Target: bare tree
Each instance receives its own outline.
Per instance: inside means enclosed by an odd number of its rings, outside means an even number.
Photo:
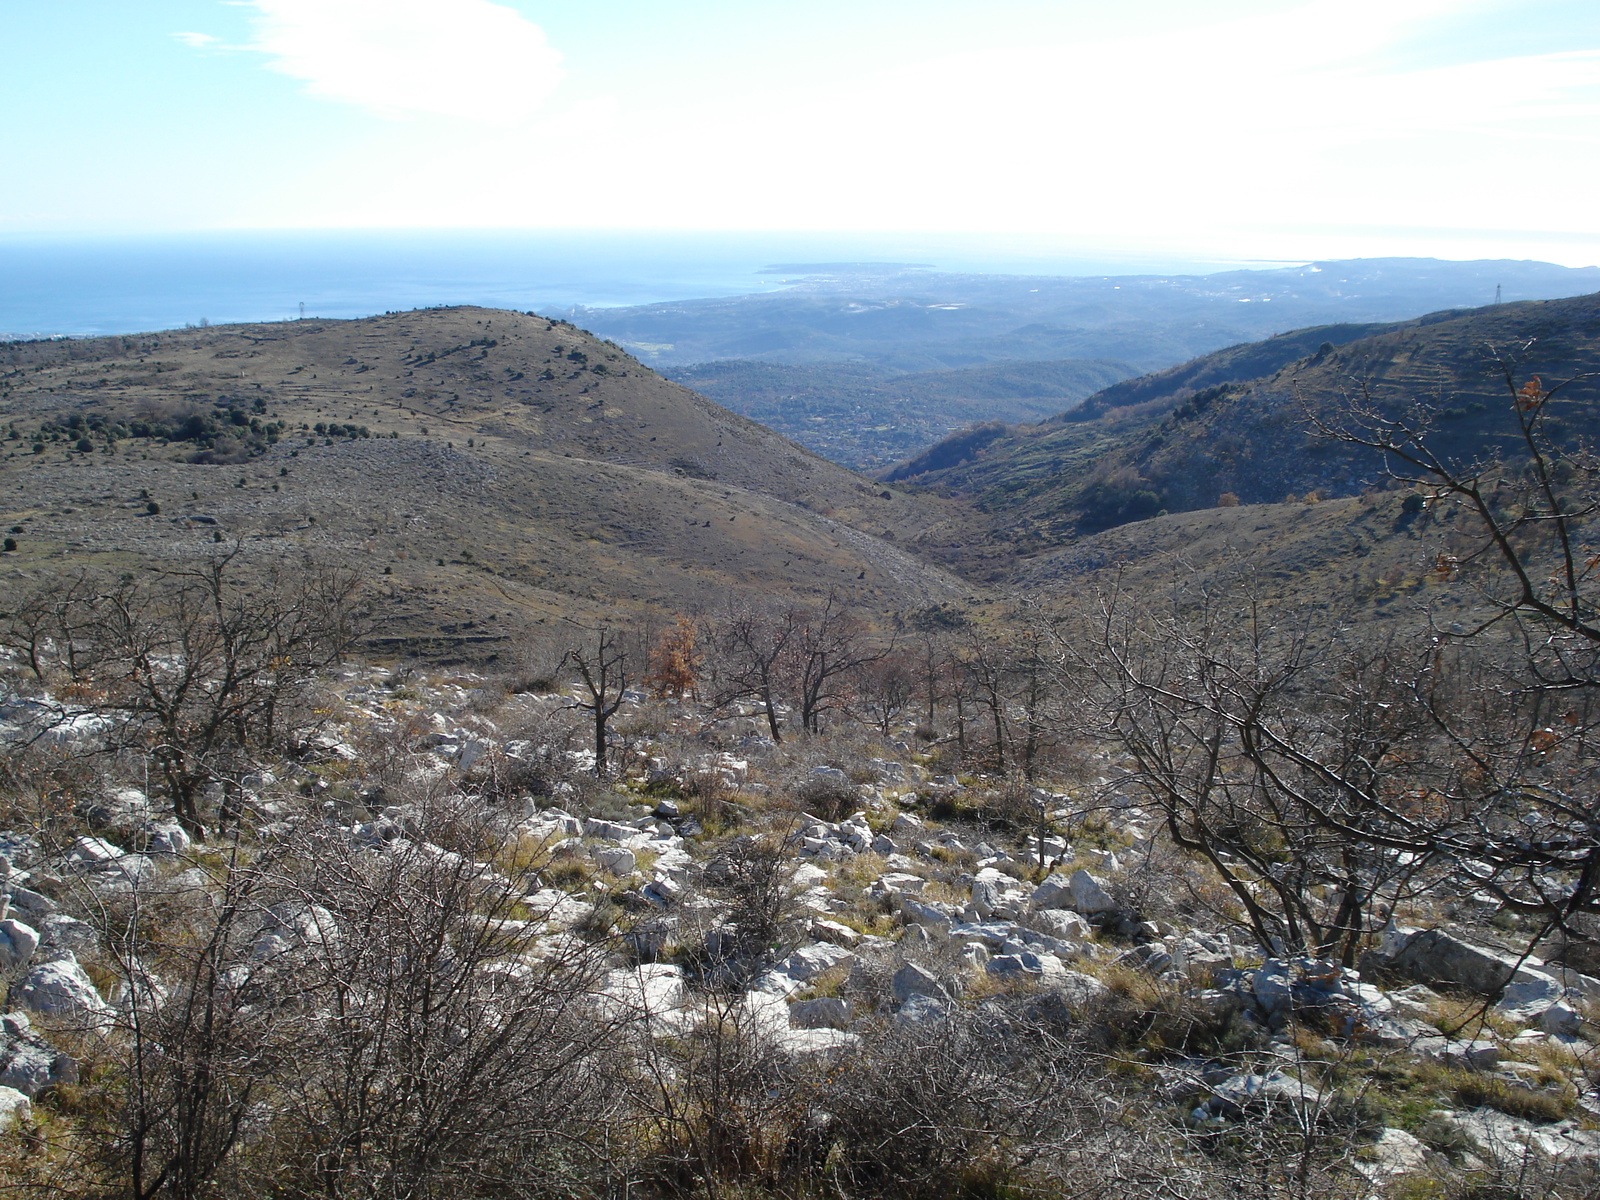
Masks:
[[[576,706],[590,713],[593,729],[594,772],[597,777],[606,775],[608,763],[608,723],[622,705],[629,682],[630,654],[623,636],[612,627],[603,626],[586,632],[585,641],[567,650],[564,662],[575,668],[585,696],[576,700]]]
[[[794,673],[802,726],[809,733],[820,733],[822,716],[844,706],[848,700],[853,677],[863,668],[884,658],[893,647],[874,644],[862,622],[844,606],[837,596],[831,594],[821,609],[803,613],[794,642]]]
[[[917,663],[912,656],[903,652],[891,652],[876,661],[864,665],[859,674],[858,693],[862,702],[863,715],[885,739],[889,738],[895,724],[904,719],[911,710],[916,698],[917,676]]]
[[[1389,419],[1369,409],[1337,437],[1374,448],[1432,499],[1420,504],[1444,544],[1435,578],[1468,587],[1479,616],[1433,629],[1419,644],[1380,639],[1317,614],[1293,621],[1241,599],[1202,603],[1160,619],[1125,595],[1108,596],[1095,655],[1075,655],[1062,637],[1063,660],[1099,679],[1111,729],[1139,765],[1138,782],[1162,811],[1174,842],[1205,857],[1233,891],[1262,942],[1353,957],[1378,907],[1424,885],[1490,893],[1508,909],[1543,918],[1548,929],[1600,910],[1600,848],[1594,722],[1600,691],[1600,634],[1590,522],[1600,508],[1600,466],[1581,445],[1559,439],[1548,415],[1557,390],[1515,381],[1505,370],[1518,455],[1462,462],[1434,451],[1424,410]]]
[[[259,756],[280,750],[315,724],[315,714],[303,703],[319,676],[337,661],[361,631],[365,615],[358,576],[344,569],[311,565],[284,567],[246,564],[236,550],[209,558],[197,566],[141,578],[129,573],[107,583],[81,577],[17,607],[7,625],[11,643],[25,648],[36,675],[60,674],[67,700],[88,702],[112,718],[105,740],[106,749],[144,752],[156,766],[177,819],[191,836],[202,837],[209,814],[202,811],[202,793],[213,781],[231,785]],[[226,802],[217,816],[224,825],[235,815]]]
[[[719,652],[715,655],[716,685],[712,697],[714,704],[727,705],[747,698],[759,703],[771,738],[775,743],[784,740],[779,710],[802,620],[796,608],[762,610],[747,606],[730,609],[716,625],[715,640]]]

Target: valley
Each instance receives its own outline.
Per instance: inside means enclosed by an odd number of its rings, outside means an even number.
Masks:
[[[1600,289],[1600,271],[1527,262],[1370,259],[1221,272],[1209,275],[1076,277],[959,275],[894,264],[785,264],[792,286],[781,292],[625,308],[573,309],[566,316],[622,344],[664,374],[854,470],[881,469],[964,426],[984,421],[1023,422],[1053,415],[1120,378],[1159,371],[1207,354],[1311,326],[1359,327],[1453,308],[1576,295]]]
[[[1123,359],[1009,360],[910,372],[875,363],[710,362],[674,373],[773,418],[772,430],[660,375],[620,346],[551,317],[471,307],[0,346],[0,966],[10,1007],[0,1032],[0,1183],[22,1195],[109,1195],[156,1169],[202,1195],[728,1196],[1042,1195],[1090,1179],[1094,1197],[1589,1200],[1600,1152],[1600,886],[1595,871],[1596,430],[1600,295],[1287,330],[1141,375]],[[794,420],[823,426],[831,454],[866,465],[908,448],[870,478],[780,433]]]

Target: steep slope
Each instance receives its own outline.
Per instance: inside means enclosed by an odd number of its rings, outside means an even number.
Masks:
[[[1029,421],[1044,418],[1136,372],[1128,363],[1111,360],[1067,360],[1010,363],[901,375],[867,363],[841,363],[800,366],[740,360],[720,361],[667,370],[666,375],[854,470],[881,468],[961,427],[980,421]]]
[[[1538,374],[1551,381],[1600,370],[1600,295],[1444,313],[1379,328],[1314,329],[1222,352],[1161,374],[1118,384],[1056,419],[1033,427],[969,429],[887,474],[887,478],[924,484],[974,501],[998,535],[988,551],[989,570],[1002,570],[1006,556],[1040,551],[1085,534],[1158,514],[1212,508],[1226,495],[1248,504],[1313,494],[1351,496],[1379,482],[1380,466],[1373,453],[1333,442],[1315,432],[1314,424],[1346,425],[1362,407],[1394,417],[1426,403],[1441,453],[1477,458],[1507,449],[1504,413],[1508,399],[1503,360],[1519,379]],[[1552,412],[1573,436],[1600,433],[1594,382],[1568,388]]]
[[[411,312],[346,322],[316,321],[206,328],[121,338],[0,346],[0,418],[8,428],[0,468],[1,520],[19,543],[2,568],[14,583],[90,563],[175,562],[237,541],[252,555],[318,554],[349,560],[393,586],[392,636],[500,637],[547,616],[627,608],[687,609],[739,595],[819,596],[838,588],[856,603],[887,611],[965,593],[963,586],[880,539],[910,538],[948,518],[941,507],[867,481],[657,375],[617,348],[563,323],[505,311],[459,308]]]

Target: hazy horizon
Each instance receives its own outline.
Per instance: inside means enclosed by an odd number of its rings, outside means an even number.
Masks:
[[[88,336],[172,328],[188,324],[288,319],[300,315],[345,318],[404,308],[465,304],[554,312],[735,296],[784,289],[802,272],[763,271],[763,267],[852,262],[924,263],[932,273],[1042,276],[1187,275],[1298,265],[1315,259],[1210,259],[1179,256],[1150,246],[1126,250],[1004,237],[668,231],[478,230],[279,230],[136,234],[0,234],[0,336]]]

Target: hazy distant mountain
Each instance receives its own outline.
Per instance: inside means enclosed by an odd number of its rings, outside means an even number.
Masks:
[[[1518,380],[1537,374],[1549,382],[1600,371],[1600,294],[1568,299],[1502,305],[1374,327],[1324,327],[1225,350],[1158,374],[1119,383],[1060,416],[1032,426],[988,425],[959,433],[888,473],[885,478],[919,483],[975,504],[991,525],[993,541],[943,548],[954,559],[1000,571],[1009,555],[1035,553],[1090,533],[1157,515],[1214,508],[1225,492],[1246,505],[1316,495],[1353,496],[1382,481],[1375,454],[1333,442],[1312,432],[1313,417],[1335,427],[1348,419],[1357,404],[1398,415],[1420,400],[1432,408],[1433,444],[1441,453],[1469,460],[1518,449],[1506,441],[1508,392],[1498,355],[1509,357]],[[1600,388],[1593,378],[1564,390],[1550,414],[1563,436],[1593,438],[1600,433]]]
[[[1311,325],[1398,320],[1441,309],[1511,301],[1571,296],[1600,289],[1600,268],[1567,268],[1544,263],[1501,260],[1367,259],[1205,275],[1072,277],[959,275],[872,264],[818,264],[819,273],[785,292],[622,308],[573,310],[575,322],[624,344],[649,364],[667,367],[724,359],[800,364],[863,362],[906,373],[1003,361],[1081,358],[1123,360],[1143,371],[1158,370],[1220,348]]]

